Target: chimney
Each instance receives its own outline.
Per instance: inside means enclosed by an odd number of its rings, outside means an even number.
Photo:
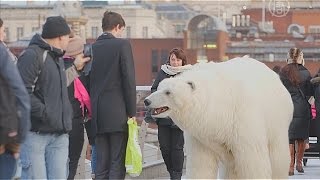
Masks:
[[[246,26],[250,26],[250,15],[246,15]]]
[[[241,15],[241,26],[245,26],[246,22],[245,24],[245,15]]]
[[[240,26],[241,24],[241,16],[239,15],[237,15],[236,22],[236,26]]]
[[[34,5],[34,4],[33,0],[27,0],[26,5],[29,6]]]
[[[236,16],[234,14],[232,17],[232,27],[235,27],[236,25]]]

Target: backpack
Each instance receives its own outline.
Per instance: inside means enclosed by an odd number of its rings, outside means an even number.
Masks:
[[[14,94],[11,90],[8,83],[6,81],[1,75],[0,77],[0,130],[0,144],[3,144],[16,143],[20,141],[20,138],[18,134],[19,124],[19,120],[18,111],[16,103],[16,98]],[[42,63],[44,63],[46,59],[48,51],[46,50],[43,51],[43,56]],[[39,70],[38,76],[35,78],[34,83],[36,84],[39,76],[41,72],[41,67]],[[31,46],[26,49],[30,48],[34,49],[36,51],[42,50],[39,48],[36,49],[36,46]],[[21,54],[25,52],[24,50]],[[33,86],[33,90],[34,92],[34,88]]]
[[[41,64],[41,66],[39,70],[38,71],[37,77],[35,78],[34,82],[34,86],[32,88],[32,92],[36,91],[35,90],[35,87],[39,77],[41,73],[41,72],[46,60],[48,52],[48,50],[44,50],[36,45],[30,45],[32,46],[28,46],[20,55],[21,56],[26,50],[31,49],[32,49],[38,53],[39,52],[41,53],[42,51],[42,61],[40,62]]]
[[[16,98],[5,79],[0,75],[0,144],[5,144],[18,142],[19,140],[18,131],[19,125],[19,121],[18,112],[16,104]]]

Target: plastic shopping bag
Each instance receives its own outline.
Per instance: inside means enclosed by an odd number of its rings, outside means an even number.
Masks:
[[[137,123],[134,118],[130,118],[127,123],[128,125],[128,129],[129,133],[126,151],[125,163],[126,171],[130,176],[135,177],[139,176],[142,170],[142,155],[138,140],[138,128]]]

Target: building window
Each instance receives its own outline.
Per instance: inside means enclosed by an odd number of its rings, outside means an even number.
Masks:
[[[185,25],[181,25],[177,24],[179,25],[175,25],[175,30],[177,34],[182,33],[185,27]]]
[[[37,27],[32,27],[32,32],[38,31],[39,28]]]
[[[19,40],[23,37],[24,33],[23,31],[23,27],[18,27],[17,30],[17,40]]]
[[[162,49],[161,52],[160,56],[161,60],[161,62],[162,64],[166,64],[168,60],[169,52],[167,49]]]
[[[142,31],[143,35],[142,33],[143,37],[144,38],[148,38],[148,27],[143,27],[143,33]]]
[[[4,41],[9,42],[10,38],[9,29],[7,26],[5,29],[5,37]]]
[[[184,19],[187,20],[191,17],[189,16],[192,16],[192,14],[186,13],[184,13]]]
[[[91,37],[93,38],[97,38],[98,36],[98,27],[94,26],[96,27],[93,27],[91,28],[92,32]]]
[[[253,58],[260,61],[266,60],[264,58],[264,54],[259,54],[255,53],[257,54],[253,54]]]
[[[167,16],[168,19],[171,20],[175,19],[175,13],[168,13]]]
[[[126,28],[126,34],[127,36],[125,37],[130,38],[131,38],[131,28],[132,27],[128,26]]]
[[[152,72],[153,74],[158,72],[158,50],[153,49],[152,52],[151,56],[152,56],[151,58],[152,62],[151,67],[152,65],[151,69],[152,67]]]
[[[320,33],[320,26],[309,26],[309,33]]]

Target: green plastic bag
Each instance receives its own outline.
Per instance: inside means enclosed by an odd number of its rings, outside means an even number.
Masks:
[[[142,155],[138,140],[138,129],[137,122],[132,118],[131,118],[127,120],[129,134],[128,139],[126,151],[125,163],[126,171],[130,176],[135,177],[139,176],[142,170]]]

